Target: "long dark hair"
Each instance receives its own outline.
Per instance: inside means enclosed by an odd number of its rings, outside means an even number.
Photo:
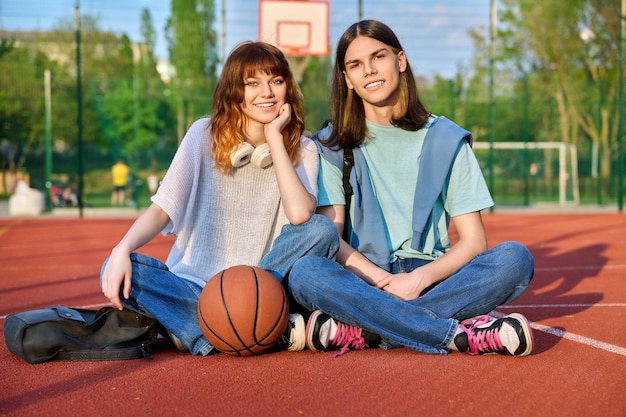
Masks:
[[[224,173],[228,173],[232,168],[230,154],[235,147],[245,141],[244,133],[245,121],[245,116],[241,108],[241,104],[244,98],[244,79],[253,76],[258,72],[270,75],[278,75],[283,77],[287,85],[286,102],[290,104],[292,109],[292,119],[283,131],[283,138],[288,155],[294,164],[298,159],[300,139],[304,129],[304,100],[301,92],[290,69],[289,63],[284,55],[276,46],[263,42],[246,41],[238,45],[230,54],[225,63],[213,96],[213,107],[211,117],[212,149],[212,156],[218,169]]]
[[[337,45],[331,92],[331,112],[333,127],[332,133],[324,143],[331,146],[339,146],[345,148],[353,148],[358,146],[368,137],[363,101],[354,91],[348,88],[344,77],[346,51],[353,40],[358,36],[364,36],[374,39],[387,45],[397,54],[403,49],[395,33],[384,23],[374,20],[363,20],[351,25],[342,35]],[[391,123],[405,130],[415,131],[420,129],[427,121],[430,115],[419,98],[416,83],[408,59],[406,70],[400,74],[399,99],[401,112],[392,118]]]

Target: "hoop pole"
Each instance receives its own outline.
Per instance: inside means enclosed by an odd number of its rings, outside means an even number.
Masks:
[[[619,113],[618,136],[618,162],[617,166],[618,172],[618,211],[623,212],[624,174],[624,151],[623,146],[624,124],[624,109],[625,105],[624,100],[624,64],[625,54],[626,32],[626,0],[621,0],[620,25],[620,38],[619,61],[619,85],[618,89],[619,97]]]

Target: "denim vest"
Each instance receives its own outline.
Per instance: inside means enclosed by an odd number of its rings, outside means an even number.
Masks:
[[[470,133],[445,117],[437,117],[430,126],[425,137],[420,160],[419,172],[414,197],[412,224],[413,231],[411,248],[418,251],[423,249],[425,238],[424,233],[436,201],[441,193],[461,141],[465,140],[472,146],[473,139]],[[350,177],[350,183],[353,189],[352,206],[352,216],[346,222],[345,227],[350,227],[349,244],[378,266],[386,270],[390,269],[389,261],[390,257],[382,215],[372,187],[364,155],[359,148],[353,149],[354,165]],[[320,155],[339,169],[343,169],[343,149],[332,149],[322,145],[316,140]],[[330,125],[313,136],[317,138],[327,138],[333,126]]]

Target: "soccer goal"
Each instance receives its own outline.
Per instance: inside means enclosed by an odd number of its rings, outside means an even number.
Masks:
[[[503,182],[508,180],[512,184],[517,183],[536,184],[535,189],[542,188],[537,193],[540,200],[545,197],[545,201],[535,201],[542,203],[555,200],[549,197],[558,191],[558,204],[562,206],[579,204],[579,191],[577,150],[574,145],[560,142],[493,142],[493,162],[494,176]],[[489,173],[489,151],[492,144],[485,142],[474,142],[473,148],[484,170]],[[558,185],[557,190],[552,191],[552,184]]]

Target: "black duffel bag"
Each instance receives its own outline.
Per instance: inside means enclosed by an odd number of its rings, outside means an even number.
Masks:
[[[150,359],[149,346],[157,340],[159,324],[156,320],[127,309],[119,310],[112,307],[103,307],[98,310],[94,310],[57,306],[39,310],[28,311],[7,316],[4,325],[4,335],[5,343],[9,350],[29,363],[34,364],[49,361],[88,361],[145,358]]]

